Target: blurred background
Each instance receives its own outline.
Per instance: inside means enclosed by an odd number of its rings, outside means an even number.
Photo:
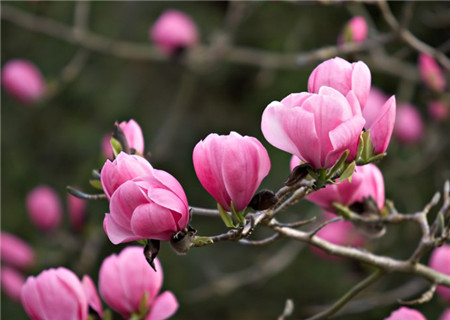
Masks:
[[[272,170],[260,188],[279,189],[288,176],[290,155],[274,148],[265,141],[260,130],[261,113],[268,104],[294,92],[306,91],[308,75],[322,61],[337,55],[350,61],[363,60],[371,70],[373,84],[389,96],[395,94],[398,103],[410,103],[417,109],[424,124],[424,132],[418,140],[405,144],[393,137],[388,150],[388,157],[379,163],[386,182],[386,195],[402,213],[419,211],[450,177],[449,118],[436,120],[429,114],[428,105],[437,95],[421,81],[418,69],[418,52],[394,36],[377,4],[333,1],[189,2],[95,1],[91,2],[1,1],[1,66],[15,58],[28,59],[39,68],[47,83],[47,96],[39,103],[25,105],[1,89],[1,229],[21,237],[36,250],[37,262],[25,273],[32,276],[49,267],[67,266],[80,276],[87,273],[97,282],[99,265],[107,255],[119,252],[124,245],[112,246],[102,229],[103,218],[109,207],[106,200],[88,201],[85,226],[77,232],[70,226],[66,209],[63,224],[50,234],[38,231],[30,221],[25,204],[27,193],[42,183],[55,189],[66,208],[66,185],[74,185],[89,193],[97,192],[89,184],[92,169],[100,169],[105,160],[101,147],[104,135],[112,132],[115,121],[134,119],[141,125],[153,167],[168,171],[181,182],[192,206],[215,208],[215,203],[196,178],[192,163],[192,147],[210,133],[227,134],[232,131],[257,137],[268,150],[272,163]],[[353,261],[324,259],[302,244],[282,240],[259,248],[229,242],[193,249],[185,256],[178,256],[164,243],[159,255],[165,274],[163,290],[172,290],[181,306],[173,319],[275,319],[281,314],[287,299],[292,299],[295,306],[292,319],[304,318],[322,310],[367,275],[368,268]],[[426,288],[426,283],[408,276],[389,275],[356,298],[336,319],[383,319],[398,307],[396,298],[417,298]],[[445,52],[449,52],[450,6],[446,1],[396,2],[388,3],[394,16],[422,41]],[[149,29],[159,16],[169,8],[182,11],[193,19],[199,31],[199,43],[176,57],[169,57],[157,50],[149,38]],[[390,226],[385,237],[367,242],[367,250],[404,260],[410,256],[421,235],[415,225]],[[357,15],[365,18],[370,26],[366,42],[339,47],[337,40],[348,20]],[[191,223],[201,235],[213,235],[227,231],[220,219],[195,215]],[[281,221],[292,221],[319,215],[319,209],[304,200],[279,216]],[[21,306],[2,294],[1,319],[25,319],[26,315]],[[446,306],[437,296],[428,303],[414,307],[435,320]],[[257,240],[267,235],[266,230],[258,230],[252,237]]]

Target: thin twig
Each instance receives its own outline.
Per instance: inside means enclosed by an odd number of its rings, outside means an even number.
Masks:
[[[342,308],[354,297],[359,293],[369,286],[375,282],[384,275],[384,272],[380,270],[377,270],[362,281],[352,288],[343,296],[335,303],[328,309],[312,317],[305,319],[308,320],[314,320],[325,319],[339,311]]]

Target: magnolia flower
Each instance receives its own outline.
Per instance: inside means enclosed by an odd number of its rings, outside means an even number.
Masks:
[[[163,274],[161,266],[157,258],[155,261],[157,272],[150,268],[142,252],[142,248],[138,247],[126,247],[118,255],[114,254],[106,258],[102,263],[99,274],[99,290],[102,297],[107,304],[113,309],[121,314],[124,318],[128,319],[132,313],[139,313],[143,299],[146,299],[143,305],[150,310],[145,320],[161,320],[166,319],[174,314],[178,307],[178,303],[172,292],[168,291],[159,294],[163,280]]]
[[[407,144],[411,144],[419,142],[423,138],[424,132],[424,124],[421,116],[419,112],[415,107],[410,104],[400,104],[397,110],[396,120],[394,129],[394,133],[397,139],[401,142]]]
[[[23,269],[28,268],[34,264],[35,260],[35,254],[33,248],[20,238],[14,235],[4,231],[0,232],[0,255],[2,263],[5,263],[14,267]]]
[[[361,16],[355,16],[347,22],[341,35],[339,35],[338,42],[340,44],[347,42],[351,42],[358,43],[362,42],[367,38],[368,30],[368,26],[366,20]]]
[[[441,69],[433,57],[429,55],[425,54],[419,54],[419,71],[422,79],[425,84],[431,89],[437,92],[443,92],[445,88],[446,84],[445,78]]]
[[[384,319],[387,320],[426,320],[426,318],[419,311],[406,307],[400,307],[400,308],[392,312],[390,316]]]
[[[16,302],[20,302],[20,297],[22,288],[25,281],[25,277],[18,271],[13,268],[6,266],[2,266],[0,274],[2,291],[12,300]]]
[[[268,173],[270,169],[270,160],[267,151],[263,146],[256,138],[248,136],[242,136],[236,132],[232,132],[228,135],[224,135],[210,134],[196,145],[193,152],[193,163],[198,178],[203,186],[225,210],[230,211],[232,202],[236,210],[242,210],[247,207],[255,192],[258,188],[261,182]]]
[[[450,244],[445,244],[440,247],[435,248],[432,253],[430,259],[429,263],[430,267],[440,272],[445,274],[450,275]],[[442,286],[438,286],[436,292],[445,300],[450,303],[450,288],[440,285]]]
[[[289,95],[280,102],[276,101],[269,104],[263,113],[261,127],[263,134],[267,141],[276,147],[300,158],[303,162],[308,163],[316,169],[331,168],[347,149],[350,153],[354,158],[359,140],[365,121],[361,115],[361,111],[357,100],[352,91],[347,93],[347,99],[339,91],[322,85],[317,94],[303,92]]]

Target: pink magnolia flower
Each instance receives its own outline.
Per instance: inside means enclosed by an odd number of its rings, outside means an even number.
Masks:
[[[21,291],[21,300],[24,308],[29,317],[33,320],[45,319],[48,320],[58,320],[62,319],[73,320],[86,320],[88,315],[88,303],[81,283],[75,274],[71,271],[62,267],[45,270],[36,277],[32,276],[28,277]]]
[[[239,211],[245,209],[248,205],[261,182],[270,170],[270,160],[267,151],[263,146],[256,138],[248,136],[242,136],[234,131],[227,135],[210,134],[205,139],[198,142],[193,151],[193,163],[198,178],[203,186],[225,210],[230,211],[232,202],[235,209]]]
[[[198,32],[197,27],[193,20],[189,16],[182,12],[175,10],[167,10],[159,17],[150,30],[150,38],[162,52],[168,55],[174,55],[181,49],[190,47],[197,43],[198,39]]]
[[[341,220],[341,221],[334,222],[327,225],[315,235],[325,240],[334,244],[343,246],[360,247],[364,246],[365,242],[365,238],[357,231],[353,223],[348,221]],[[320,256],[327,259],[335,260],[339,259],[338,257],[331,255],[326,254],[323,250],[313,246],[311,246],[311,249]],[[332,219],[336,217],[334,214],[328,212],[324,212],[323,217],[324,221]]]
[[[379,89],[373,88],[370,91],[365,107],[362,112],[362,114],[366,122],[364,127],[366,131],[370,131],[370,136],[374,149],[374,154],[379,154],[385,152],[389,144],[394,127],[396,114],[396,103],[395,96],[392,96],[388,99]]]
[[[81,199],[70,194],[67,194],[67,204],[69,216],[69,220],[70,224],[74,230],[79,231],[83,228],[85,222],[86,204],[87,206],[86,200]]]
[[[351,42],[358,43],[362,42],[367,38],[368,30],[368,26],[366,20],[361,16],[355,16],[347,22],[344,28],[343,33],[339,36],[338,43],[342,44],[346,42]]]
[[[100,317],[101,318],[103,318],[103,311],[102,304],[98,295],[97,290],[93,281],[88,275],[84,275],[82,279],[82,284],[83,288],[88,304]]]
[[[147,176],[142,176],[125,182],[115,191],[110,200],[110,214],[105,214],[104,223],[104,229],[111,242],[115,244],[132,241],[140,239],[151,239],[167,241],[171,239],[172,235],[186,228],[189,221],[189,210],[186,196],[182,187],[176,179],[165,171],[153,169]]]
[[[306,197],[306,199],[316,204],[325,210],[331,212],[335,212],[333,205],[334,201],[345,206],[349,206],[357,202],[361,202],[363,198],[367,198],[370,196],[375,200],[380,210],[383,208],[385,199],[384,182],[381,171],[374,164],[369,164],[362,166],[357,166],[355,172],[352,177],[352,182],[345,181],[336,185],[329,184],[324,188],[314,192]]]
[[[99,274],[99,290],[102,297],[107,304],[113,309],[121,314],[127,320],[132,313],[139,313],[139,306],[145,294],[149,295],[146,305],[150,310],[145,320],[161,320],[166,319],[173,315],[178,308],[178,303],[172,292],[168,291],[159,294],[163,280],[163,274],[161,266],[157,258],[155,261],[157,272],[150,268],[142,252],[142,248],[129,246],[122,250],[118,255],[114,254],[106,258],[102,263]]]
[[[114,161],[108,159],[101,170],[101,182],[103,190],[108,199],[110,199],[115,190],[125,182],[134,178],[151,174],[153,169],[149,162],[141,156],[135,155],[131,155],[121,152]]]
[[[362,60],[355,63],[351,63],[341,58],[337,57],[325,61],[315,68],[311,74],[308,81],[308,91],[312,93],[319,93],[319,91],[322,86],[326,86],[334,88],[345,96],[351,91],[353,91],[359,103],[362,110],[364,109],[369,93],[371,85],[371,74],[367,65]]]
[[[426,318],[419,311],[406,307],[400,307],[400,308],[392,312],[390,316],[384,319],[387,320],[426,320]]]
[[[19,59],[14,59],[5,64],[2,71],[2,83],[6,91],[17,99],[22,103],[27,105],[37,101],[43,97],[45,93],[45,82],[42,75],[36,66],[30,61]]]
[[[361,132],[365,123],[355,96],[350,90],[347,95],[347,99],[339,92],[332,88],[324,86],[319,89],[317,94],[303,92],[289,95],[280,102],[276,101],[269,104],[263,113],[261,126],[262,132],[267,141],[276,147],[300,158],[303,162],[311,164],[316,169],[328,168],[332,167],[343,153],[348,149],[353,157],[354,157]]]
[[[20,302],[20,296],[22,287],[25,281],[25,277],[18,271],[13,268],[6,266],[2,266],[0,274],[2,291],[12,300],[16,302]]]
[[[447,275],[450,275],[450,244],[445,244],[440,247],[435,248],[431,254],[429,264],[431,268],[436,270]],[[450,302],[450,288],[445,286],[438,286],[436,292],[446,301]]]
[[[62,207],[60,199],[58,195],[51,187],[44,185],[40,185],[29,192],[26,198],[26,206],[31,220],[36,227],[42,231],[49,232],[55,229],[60,225],[62,218]]]
[[[0,232],[0,255],[2,263],[5,263],[15,267],[23,269],[28,268],[34,264],[35,260],[35,254],[33,248],[24,241],[18,237],[14,235],[4,231]]]
[[[129,147],[136,150],[139,154],[144,154],[144,140],[142,130],[138,123],[135,120],[131,119],[128,122],[124,121],[119,124],[119,126],[122,130],[127,140]]]
[[[445,78],[441,69],[433,57],[429,55],[425,54],[419,54],[419,71],[422,79],[425,84],[431,89],[437,92],[443,92],[445,88],[446,84]]]
[[[439,318],[439,320],[450,320],[450,308],[447,309],[443,312]]]
[[[423,138],[424,132],[424,124],[421,116],[419,112],[415,107],[410,104],[400,104],[397,110],[396,119],[394,130],[394,133],[397,139],[401,142],[406,144],[410,144],[419,142]]]
[[[436,121],[444,121],[448,119],[450,106],[448,102],[437,100],[433,100],[428,103],[428,112],[431,117]]]

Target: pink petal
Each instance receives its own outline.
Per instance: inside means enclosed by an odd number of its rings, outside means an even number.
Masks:
[[[110,214],[105,214],[105,219],[104,217],[103,225],[105,232],[112,243],[116,244],[138,240],[143,238],[134,234],[132,230],[123,227],[115,222],[112,218]]]
[[[103,313],[102,304],[100,300],[98,295],[97,290],[93,281],[88,275],[84,275],[82,279],[82,283],[83,287],[89,306],[96,311],[98,315],[102,318],[103,318]]]
[[[136,209],[131,220],[131,227],[134,233],[141,236],[143,238],[159,240],[165,241],[169,241],[172,235],[176,233],[178,228],[175,220],[171,211],[158,205],[153,203],[139,206]]]
[[[179,305],[177,300],[173,293],[169,291],[165,291],[160,295],[156,299],[149,314],[146,318],[146,320],[164,320],[172,316],[177,310]]]
[[[351,83],[351,88],[354,92],[358,99],[360,104],[363,111],[370,91],[371,83],[371,74],[369,69],[367,65],[361,61],[352,64],[353,69]]]
[[[396,108],[395,96],[392,96],[381,108],[379,113],[373,123],[366,129],[370,131],[370,138],[373,144],[374,148],[374,153],[379,154],[385,152],[389,144],[395,124]]]

